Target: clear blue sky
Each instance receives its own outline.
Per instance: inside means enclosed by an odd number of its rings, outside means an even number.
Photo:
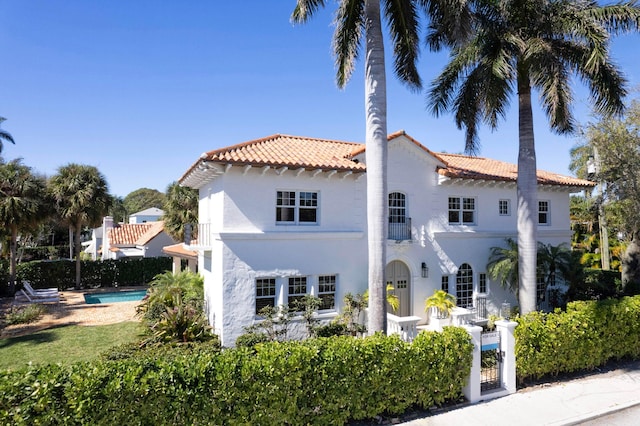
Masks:
[[[0,115],[9,119],[1,125],[15,137],[16,145],[5,143],[2,155],[7,160],[19,157],[36,171],[50,176],[61,166],[71,162],[94,165],[107,177],[111,192],[122,197],[141,186],[164,191],[169,183],[179,178],[202,152],[277,133],[364,142],[363,67],[359,62],[353,78],[344,91],[335,86],[335,71],[330,50],[333,6],[306,25],[293,27],[289,19],[295,0],[173,1],[0,0]],[[456,128],[451,115],[435,119],[425,109],[425,93],[411,93],[388,73],[388,131],[404,130],[433,151],[463,152],[465,135]],[[568,175],[569,150],[577,139],[551,134],[540,109],[535,111],[538,168]],[[481,156],[517,163],[517,104],[512,102],[507,120],[494,133],[483,127]],[[640,85],[639,35],[616,38],[612,50],[615,61],[623,67],[632,88]],[[419,67],[426,84],[440,72],[447,56],[423,51]],[[575,110],[580,123],[590,120],[588,93],[577,83]]]

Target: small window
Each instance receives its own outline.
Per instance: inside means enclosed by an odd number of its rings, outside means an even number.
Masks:
[[[442,276],[441,279],[441,290],[445,292],[449,293],[449,276]]]
[[[502,199],[500,200],[499,201],[499,215],[502,216],[508,216],[511,214],[510,207],[510,200],[506,199]]]
[[[475,198],[467,197],[448,197],[449,224],[463,224],[470,225],[475,224]]]
[[[478,289],[479,293],[487,294],[487,280],[486,273],[481,273],[480,272],[479,277]]]
[[[538,223],[541,225],[548,225],[549,223],[549,201],[539,201],[538,218]]]
[[[275,307],[276,283],[275,278],[261,278],[256,280],[256,314],[258,314],[261,309],[267,306]]]
[[[294,224],[298,223],[311,224],[316,224],[318,221],[318,192],[313,192],[277,191],[276,204],[276,222],[284,224]]]
[[[336,275],[328,275],[326,276],[319,276],[318,287],[318,296],[321,300],[320,310],[326,310],[335,309]]]
[[[290,277],[288,281],[288,304],[291,308],[296,302],[296,301],[301,300],[307,293],[307,277]]]
[[[470,265],[464,262],[459,269],[456,278],[456,297],[457,305],[464,308],[471,307],[473,306],[473,271]]]

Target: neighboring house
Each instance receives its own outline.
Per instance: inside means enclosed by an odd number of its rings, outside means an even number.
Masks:
[[[103,226],[96,228],[95,227],[92,231],[91,239],[88,240],[81,243],[84,252],[90,255],[92,260],[97,260],[100,256],[100,252],[102,244],[103,236]]]
[[[282,135],[276,135],[205,153],[180,177],[179,184],[198,189],[200,194],[198,244],[190,247],[198,252],[198,267],[205,280],[205,299],[208,317],[225,346],[232,346],[245,327],[261,319],[256,314],[262,306],[287,304],[308,293],[323,299],[319,317],[327,321],[339,313],[345,293],[362,293],[367,289],[366,158],[364,144]],[[457,297],[458,306],[484,308],[489,312],[498,312],[503,302],[516,303],[515,296],[487,278],[486,267],[491,247],[504,245],[505,237],[516,237],[516,165],[490,159],[432,152],[402,131],[388,136],[388,229],[386,279],[400,300],[399,316],[420,316],[425,323],[424,300],[441,287]],[[569,194],[593,187],[589,181],[538,171],[539,240],[556,245],[570,242]]]
[[[176,243],[164,230],[164,222],[160,221],[135,224],[114,224],[112,217],[108,216],[103,219],[103,242],[101,252],[101,259],[117,259],[125,257],[153,257],[166,256],[166,254],[162,251],[163,247]]]
[[[190,271],[196,273],[197,271],[197,265],[198,255],[196,251],[190,250],[186,247],[184,243],[178,243],[169,246],[163,247],[163,252],[173,258],[172,271],[174,274],[180,272],[186,268]],[[190,245],[193,246],[197,246],[197,240],[193,240]]]
[[[155,222],[160,220],[164,215],[164,211],[156,207],[152,207],[136,213],[131,214],[129,217],[129,224],[138,224],[150,222]]]

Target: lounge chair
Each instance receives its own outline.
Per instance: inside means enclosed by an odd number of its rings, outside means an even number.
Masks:
[[[60,298],[58,294],[53,295],[46,297],[42,296],[38,297],[32,297],[26,292],[21,288],[16,295],[16,301],[20,301],[24,302],[20,296],[24,297],[28,303],[40,303],[55,302],[59,302]]]
[[[36,298],[40,298],[44,297],[47,298],[55,296],[59,296],[58,289],[56,288],[39,289],[35,289],[31,286],[29,282],[23,280],[22,284],[25,290],[31,297]]]

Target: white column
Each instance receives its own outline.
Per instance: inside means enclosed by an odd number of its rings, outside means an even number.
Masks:
[[[503,389],[505,390],[508,395],[516,392],[516,371],[515,348],[515,338],[514,333],[517,323],[512,321],[499,320],[495,322],[496,328],[500,335],[500,349],[503,355],[502,372]]]
[[[482,327],[478,326],[466,325],[462,327],[465,328],[471,337],[473,345],[473,356],[471,369],[467,384],[464,388],[463,392],[466,398],[471,404],[481,400],[481,339]]]

